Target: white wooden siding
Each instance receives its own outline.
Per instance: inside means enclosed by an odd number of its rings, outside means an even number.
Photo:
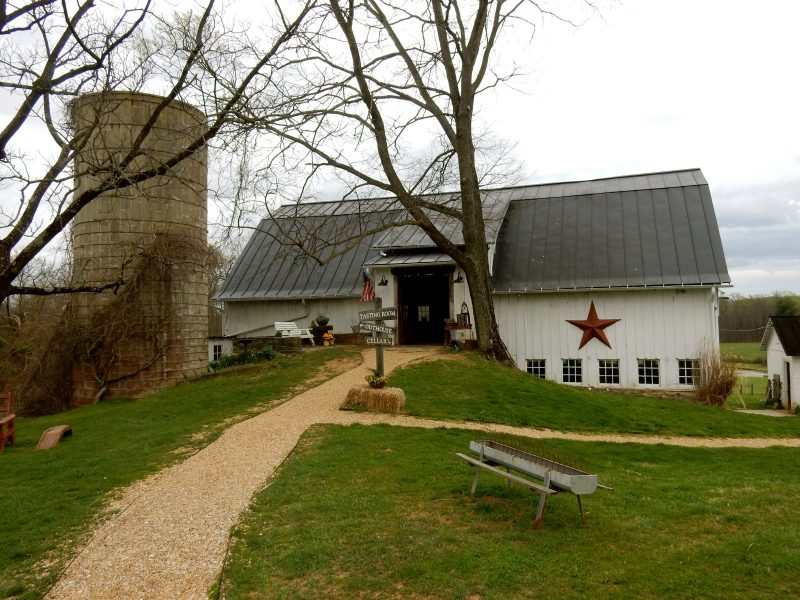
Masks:
[[[685,389],[689,387],[678,383],[678,360],[697,358],[704,346],[718,348],[718,332],[715,289],[674,290],[673,289],[520,294],[495,294],[495,304],[500,333],[519,369],[526,369],[526,359],[546,359],[546,378],[561,382],[562,358],[582,358],[583,385],[599,386],[598,359],[620,359],[620,387],[656,387],[664,389]],[[565,321],[586,319],[593,300],[599,319],[621,319],[604,330],[612,348],[594,338],[578,350],[583,331]],[[638,358],[659,359],[660,385],[642,385],[638,383]]]
[[[777,374],[781,377],[781,403],[787,408],[789,390],[787,386],[786,372],[788,363],[790,368],[791,378],[791,409],[794,410],[800,405],[800,357],[794,357],[786,355],[776,333],[772,331],[767,347],[767,364],[768,376],[770,380]]]
[[[232,354],[233,350],[233,342],[231,339],[219,338],[209,338],[208,343],[208,359],[211,363],[214,359],[214,346],[217,345],[221,346],[222,350],[222,356]]]
[[[225,336],[246,337],[258,337],[276,334],[273,326],[276,321],[287,321],[296,322],[299,327],[306,328],[319,313],[329,317],[334,334],[352,332],[351,325],[359,323],[358,312],[373,307],[372,303],[360,303],[358,298],[344,298],[346,299],[308,300],[304,303],[299,300],[287,301],[252,301],[226,302],[223,314],[223,332]]]

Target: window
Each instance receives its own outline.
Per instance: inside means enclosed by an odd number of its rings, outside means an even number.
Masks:
[[[562,359],[562,381],[565,383],[582,383],[582,366],[581,359]]]
[[[540,378],[545,379],[545,359],[527,359],[527,373],[531,374]]]
[[[679,379],[679,383],[685,385],[695,385],[695,378],[697,375],[699,367],[699,361],[696,359],[678,359]]]
[[[653,385],[658,385],[660,382],[659,367],[659,359],[637,359],[638,363],[638,381],[640,384]]]
[[[601,359],[598,361],[599,365],[599,383],[604,384],[620,384],[619,367],[619,359]]]
[[[430,306],[418,306],[418,322],[430,322]]]
[[[220,344],[214,344],[213,347],[213,360],[215,361],[219,360],[222,356],[222,345]]]

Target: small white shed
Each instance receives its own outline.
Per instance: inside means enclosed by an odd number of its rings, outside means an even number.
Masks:
[[[800,316],[770,316],[761,343],[761,349],[767,353],[768,374],[771,381],[778,374],[781,382],[781,402],[787,410],[794,411],[800,404],[800,397],[797,392],[800,388]]]

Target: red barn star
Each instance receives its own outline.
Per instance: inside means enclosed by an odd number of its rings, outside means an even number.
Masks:
[[[603,330],[621,319],[599,319],[593,302],[592,301],[588,316],[586,320],[567,320],[567,322],[581,329],[583,333],[579,349],[583,348],[591,339],[595,338],[610,348],[612,348]]]

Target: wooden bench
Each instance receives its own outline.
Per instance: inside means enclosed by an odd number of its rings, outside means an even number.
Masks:
[[[315,344],[313,335],[308,328],[300,329],[295,322],[274,322],[276,333],[284,337],[299,337],[302,339],[309,339],[314,346]]]
[[[475,474],[471,489],[471,495],[475,494],[481,469],[497,474],[507,479],[510,484],[517,483],[527,487],[534,493],[539,493],[539,501],[537,506],[536,517],[533,527],[537,530],[541,527],[543,514],[546,502],[548,496],[557,492],[554,490],[508,472],[499,469],[492,465],[482,461],[460,453],[456,453],[456,456],[472,465],[475,469]]]
[[[13,399],[11,391],[0,393],[0,410],[4,414],[0,421],[0,453],[4,452],[6,444],[14,444],[16,440],[15,435],[15,430],[14,421],[16,416],[13,412],[13,408],[12,403]]]

